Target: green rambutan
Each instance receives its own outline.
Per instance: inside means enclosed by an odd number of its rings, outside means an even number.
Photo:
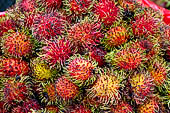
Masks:
[[[62,35],[63,35],[63,34],[65,30],[66,21],[64,16],[61,16],[63,15],[57,12],[53,12],[51,13],[42,15],[44,14],[42,14],[34,17],[33,31],[33,35],[39,40],[43,40],[47,39],[48,40],[53,38],[57,38]]]
[[[99,1],[96,5],[95,3],[94,9],[94,13],[99,16],[100,21],[104,23],[106,25],[107,25],[111,26],[116,20],[120,18],[119,13],[120,15],[120,10],[116,5],[114,1],[110,0],[99,0]]]
[[[91,88],[89,89],[87,89],[87,94],[88,98],[91,98],[95,100],[101,104],[108,105],[110,105],[117,104],[119,100],[120,102],[121,96],[121,95],[119,91],[119,88],[123,86],[123,84],[121,83],[123,76],[124,75],[122,75],[115,71],[115,73],[113,70],[109,69],[104,69],[103,71],[102,69],[98,78]]]
[[[56,81],[55,86],[57,94],[57,95],[59,98],[59,100],[63,101],[67,101],[68,102],[76,98],[79,94],[79,89],[75,84],[70,81],[64,76],[61,77]]]
[[[48,41],[46,41],[46,47],[45,45],[42,49],[42,53],[39,56],[46,61],[51,65],[54,66],[58,64],[62,64],[61,65],[65,64],[65,62],[74,52],[75,51],[71,48],[73,48],[71,44],[68,40],[62,39],[58,40]]]
[[[73,56],[68,59],[68,63],[66,69],[65,68],[68,78],[70,78],[73,82],[74,83],[78,85],[78,86],[87,85],[88,85],[94,82],[95,80],[95,76],[93,72],[97,66],[97,63],[89,59],[87,59],[78,54],[77,54]]]
[[[21,32],[17,31],[18,32],[13,31],[9,31],[9,32],[4,35],[3,34],[2,41],[2,48],[4,55],[8,56],[21,57],[30,55],[32,52],[32,48],[33,46],[31,41],[31,37],[26,34],[25,32]]]
[[[74,46],[78,48],[80,50],[85,48],[85,47],[89,48],[93,46],[95,46],[100,42],[100,38],[102,38],[102,34],[100,30],[101,30],[101,24],[98,22],[94,22],[93,20],[93,22],[89,20],[86,20],[89,18],[84,18],[86,19],[80,22],[81,23],[74,24],[68,32],[68,39],[72,42]]]
[[[12,58],[2,58],[4,59],[0,59],[0,77],[4,76],[7,77],[5,76],[13,77],[21,75],[23,75],[23,76],[28,74],[30,70],[28,63],[20,59]]]
[[[132,94],[134,101],[138,104],[143,104],[148,98],[149,97],[153,95],[154,86],[155,86],[153,82],[153,79],[151,78],[149,73],[148,72],[144,72],[138,73],[135,72],[132,76],[132,77],[129,78],[129,82],[130,82],[132,88],[131,88],[133,93]]]

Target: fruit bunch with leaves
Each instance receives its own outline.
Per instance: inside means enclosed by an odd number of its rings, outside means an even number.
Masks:
[[[9,8],[6,15],[0,18],[0,112],[5,113],[95,113],[168,113],[170,110],[170,72],[169,68],[170,64],[170,26],[163,22],[164,15],[160,12],[143,6],[134,0],[19,0],[15,6]]]

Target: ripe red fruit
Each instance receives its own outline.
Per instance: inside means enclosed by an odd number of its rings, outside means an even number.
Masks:
[[[91,110],[81,105],[79,107],[78,105],[75,109],[71,110],[71,112],[69,113],[92,113]]]
[[[62,76],[62,77],[58,79],[55,85],[56,87],[56,91],[59,97],[64,100],[68,100],[73,99],[79,94],[79,90],[77,86],[67,79],[65,78],[67,77]]]
[[[0,36],[3,36],[3,33],[8,32],[8,30],[15,30],[16,29],[16,25],[14,21],[12,20],[7,20],[0,22]]]
[[[106,25],[111,25],[116,21],[119,16],[120,10],[115,4],[112,0],[99,0],[101,1],[97,3],[94,8],[95,8],[94,13],[95,11],[95,14],[99,15],[99,19]]]
[[[1,59],[0,62],[0,76],[6,76],[15,77],[17,75],[27,75],[29,72],[29,68],[28,63],[19,59],[11,58],[7,58],[9,59]]]
[[[98,42],[99,44],[100,40],[100,39],[102,36],[100,29],[101,29],[101,24],[99,23],[91,22],[87,20],[85,21],[84,21],[80,23],[78,23],[71,27],[71,28],[68,32],[68,38],[73,44],[73,45],[79,49],[83,47],[91,47],[97,45]]]
[[[24,12],[23,13],[27,12],[30,13],[35,11],[36,7],[36,0],[22,0],[19,4],[19,8],[22,8],[20,9]]]
[[[134,112],[132,106],[125,102],[122,102],[118,104],[112,111],[115,113],[133,113]]]
[[[48,40],[52,38],[58,38],[59,34],[61,36],[65,30],[65,18],[60,14],[56,12],[57,13],[53,13],[42,15],[42,14],[37,16],[33,19],[36,19],[34,20],[33,31],[34,36],[39,40],[47,39]]]
[[[2,45],[2,49],[5,55],[9,56],[20,57],[29,55],[32,51],[32,47],[31,38],[28,36],[24,34],[26,33],[20,32],[10,31],[12,32],[9,32],[5,35],[1,38],[3,38]]]
[[[68,40],[62,39],[61,40],[47,41],[47,46],[44,46],[42,49],[42,55],[39,56],[41,57],[45,60],[50,64],[54,66],[55,65],[58,63],[63,64],[64,64],[67,59],[72,55],[74,51],[72,50],[72,46]]]

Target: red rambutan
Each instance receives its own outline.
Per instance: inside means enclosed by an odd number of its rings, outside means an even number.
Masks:
[[[6,32],[8,32],[8,30],[15,30],[16,29],[16,25],[14,21],[12,20],[6,20],[1,22],[0,23],[0,36],[4,36],[2,35]]]
[[[114,1],[110,0],[99,0],[101,1],[97,3],[94,8],[95,8],[95,14],[99,15],[99,19],[106,25],[112,25],[119,17],[120,9],[115,5]]]
[[[92,81],[93,83],[94,76],[93,71],[97,66],[96,62],[92,62],[91,60],[86,59],[79,55],[76,55],[72,57],[67,61],[69,61],[68,65],[66,69],[66,73],[68,73],[69,78],[73,79],[74,83],[78,85],[83,85],[81,84],[85,82]]]
[[[3,38],[2,43],[2,49],[5,55],[8,56],[21,57],[29,55],[32,51],[32,48],[31,37],[27,36],[24,32],[19,32],[11,31],[9,32],[2,37]]]
[[[35,11],[36,9],[36,0],[22,0],[19,4],[19,8],[21,9],[23,13],[27,12],[30,13]]]
[[[67,79],[65,79],[67,78],[63,76],[59,78],[55,84],[56,91],[59,97],[63,100],[64,100],[68,101],[76,98],[76,97],[79,93],[79,88],[73,83]]]
[[[42,48],[42,55],[40,55],[41,58],[45,60],[51,65],[53,66],[57,64],[58,63],[63,65],[68,58],[72,55],[74,51],[73,52],[72,46],[69,41],[68,41],[64,39],[60,39],[60,40],[47,41],[47,45]]]
[[[56,12],[55,13],[51,13],[43,15],[42,14],[38,16],[34,17],[33,33],[34,36],[39,40],[46,39],[48,40],[52,38],[56,38],[54,37],[58,38],[59,34],[61,36],[65,30],[65,26],[66,22],[64,16],[63,16],[60,14]]]
[[[17,80],[16,81],[14,77],[14,79],[12,78],[13,79],[8,79],[4,84],[3,93],[4,91],[4,101],[8,103],[13,103],[13,101],[15,105],[15,102],[19,102],[24,101],[29,98],[31,89],[30,90],[30,86],[31,84],[25,80],[28,80],[28,77],[22,77],[20,78]]]
[[[102,35],[100,31],[101,27],[101,24],[99,23],[91,22],[87,20],[84,21],[80,23],[78,23],[71,27],[71,28],[68,32],[68,38],[73,44],[73,45],[79,49],[83,47],[89,47],[97,45],[97,43],[101,42],[100,41],[100,37],[101,39]]]
[[[27,75],[29,72],[29,67],[28,63],[19,59],[12,58],[9,58],[5,59],[0,59],[0,76],[7,76],[14,77],[18,75]]]
[[[153,14],[146,14],[148,13],[145,14],[140,16],[136,16],[135,19],[136,20],[131,22],[132,26],[133,34],[138,37],[144,36],[146,37],[150,35],[153,35],[158,32],[159,25],[159,21],[155,18],[151,15]]]

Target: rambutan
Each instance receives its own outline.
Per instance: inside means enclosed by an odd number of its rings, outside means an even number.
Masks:
[[[135,45],[137,43],[129,43],[127,44],[119,50],[114,50],[107,54],[106,56],[106,60],[109,60],[107,61],[111,63],[111,64],[116,66],[122,69],[128,70],[132,70],[137,68],[138,66],[142,64],[143,61],[145,61],[145,57],[144,52],[141,48],[140,49],[138,45],[139,44]]]
[[[92,113],[91,110],[81,105],[79,106],[78,106],[69,112],[72,113]]]
[[[66,69],[66,73],[68,74],[69,78],[71,78],[75,84],[80,85],[80,86],[84,84],[84,82],[94,81],[94,77],[95,79],[93,72],[93,71],[97,66],[96,62],[91,61],[90,59],[86,59],[81,56],[81,55],[78,54],[73,56],[67,61],[69,61],[68,65]],[[87,84],[86,82],[85,84]]]
[[[5,21],[0,22],[0,36],[3,36],[4,33],[8,32],[8,30],[15,30],[16,28],[16,24],[13,20],[9,19],[7,20],[3,20]]]
[[[78,97],[79,92],[79,88],[73,83],[66,78],[66,77],[63,76],[61,77],[56,81],[55,85],[56,91],[58,95],[61,100],[62,102],[62,100],[67,101],[72,100],[76,98],[77,95]]]
[[[68,32],[68,38],[73,44],[73,45],[79,49],[81,49],[83,47],[84,50],[84,47],[89,47],[97,45],[97,43],[101,42],[100,41],[101,36],[102,38],[102,34],[100,30],[101,28],[101,24],[97,22],[91,22],[86,18],[85,20],[80,23],[74,24]]]
[[[72,48],[72,47],[71,43],[68,40],[62,39],[58,40],[48,41],[46,41],[46,47],[45,45],[42,49],[42,54],[39,56],[43,59],[49,63],[50,65],[55,66],[57,64],[61,64],[61,65],[65,64],[65,62],[74,52]]]
[[[55,70],[50,68],[48,64],[43,61],[39,58],[39,57],[35,59],[31,62],[31,66],[33,71],[33,77],[34,75],[35,79],[40,80],[47,80],[53,78],[54,75],[56,75],[56,71]]]
[[[90,11],[93,5],[93,0],[78,0],[80,1],[72,0],[65,0],[64,3],[66,12],[70,15],[73,14],[71,15],[76,15],[76,16],[84,14]]]
[[[11,31],[7,33],[1,38],[3,39],[2,42],[2,47],[3,53],[7,56],[11,56],[18,57],[29,56],[27,55],[31,54],[33,45],[32,45],[31,41],[31,37],[27,35],[23,32],[19,32]]]
[[[48,105],[52,105],[56,104],[57,96],[56,87],[55,89],[55,84],[53,83],[44,83],[40,84],[40,87],[38,91],[40,92],[40,96],[41,102],[46,103]]]
[[[129,81],[131,85],[133,93],[132,96],[133,94],[133,98],[137,104],[143,104],[149,96],[152,96],[154,88],[154,85],[153,80],[150,76],[148,72],[144,72],[140,73],[134,73],[134,75],[133,76],[129,78]]]
[[[109,69],[106,69],[101,71],[99,76],[95,83],[94,84],[90,89],[87,89],[87,91],[89,98],[91,98],[99,102],[102,104],[106,105],[110,105],[117,104],[120,99],[121,99],[121,94],[120,96],[119,88],[124,84],[121,84],[121,76],[120,76],[115,72],[114,71]],[[97,100],[96,99],[97,97]]]
[[[18,5],[20,9],[23,13],[27,13],[25,12],[29,13],[34,12],[36,9],[36,0],[21,0],[23,1],[19,2],[19,5]]]
[[[146,37],[150,35],[152,35],[152,36],[156,34],[156,33],[160,33],[158,32],[160,25],[159,27],[159,23],[158,19],[155,18],[151,15],[153,14],[146,13],[145,14],[138,16],[134,17],[135,19],[135,21],[132,21],[131,24],[134,36],[138,37],[142,37],[142,36]]]
[[[21,75],[23,75],[23,76],[28,74],[30,69],[28,63],[20,59],[12,58],[3,58],[5,59],[0,59],[0,76],[6,76],[13,77]]]
[[[8,103],[12,103],[16,104],[16,102],[20,102],[24,101],[30,97],[31,93],[30,85],[31,85],[29,81],[28,83],[29,77],[27,76],[25,77],[20,77],[20,79],[15,80],[15,78],[11,78],[5,81],[4,83],[4,87],[1,89],[3,89],[4,101]]]
[[[18,105],[20,106],[15,107],[12,109],[12,113],[28,113],[33,111],[31,110],[38,110],[40,107],[37,101],[35,100],[26,100],[28,101],[24,101],[22,104],[22,106]]]
[[[155,58],[155,61],[149,65],[148,71],[150,72],[151,76],[154,80],[154,82],[157,86],[161,86],[163,84],[165,84],[163,83],[167,80],[167,76],[168,70],[167,71],[168,68],[166,62],[163,60],[165,59]],[[156,61],[156,59],[159,59],[159,61]]]
[[[116,46],[119,46],[125,43],[129,37],[127,33],[127,29],[123,27],[117,26],[119,27],[114,27],[112,28],[108,31],[107,32],[105,35],[105,37],[102,42],[105,46],[105,48],[110,50],[111,49]]]
[[[33,33],[34,36],[39,40],[46,39],[48,40],[52,38],[56,38],[54,37],[58,38],[58,36],[60,36],[64,33],[65,29],[65,25],[66,23],[64,15],[63,17],[60,13],[54,12],[56,13],[51,13],[43,15],[42,14],[38,16],[34,17]]]
[[[105,62],[104,56],[105,56],[107,52],[99,48],[92,48],[89,53],[89,56],[98,63],[98,66],[104,66]]]
[[[59,112],[59,108],[57,106],[51,105],[50,106],[46,106],[46,110],[51,113],[58,113]]]
[[[119,103],[113,110],[110,111],[113,111],[115,113],[133,113],[134,112],[132,106],[125,102],[123,102]]]
[[[100,0],[100,3],[99,1],[96,5],[95,3],[94,10],[95,14],[99,16],[99,18],[105,25],[109,25],[109,26],[113,24],[119,17],[120,9],[115,5],[114,1],[110,0]]]
[[[159,110],[159,105],[158,100],[154,99],[152,99],[148,100],[145,104],[141,105],[138,109],[138,113],[157,113]]]

